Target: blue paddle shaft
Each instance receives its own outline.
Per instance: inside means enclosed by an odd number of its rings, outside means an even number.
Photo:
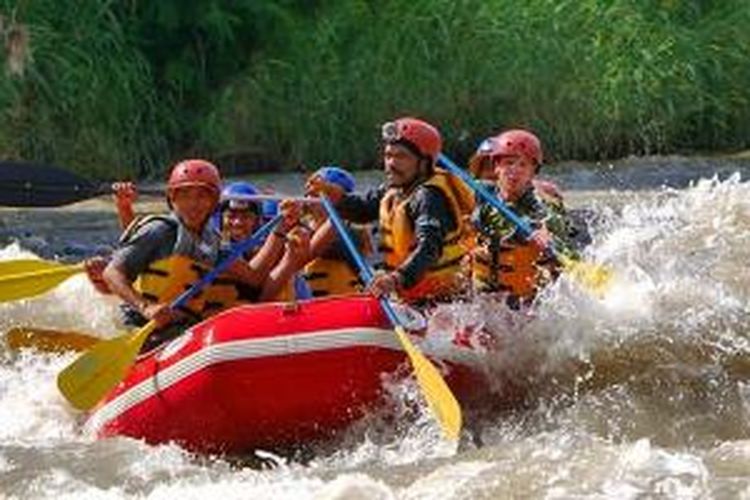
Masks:
[[[322,195],[321,200],[328,215],[350,254],[357,265],[360,276],[365,283],[369,285],[374,278],[374,273],[355,245],[345,226],[333,205],[327,197]],[[385,297],[380,297],[380,303],[389,319],[393,325],[402,326],[399,317],[397,316],[390,303]]]
[[[284,217],[280,214],[265,224],[244,240],[233,245],[230,254],[213,269],[173,301],[171,308],[177,308],[183,306],[206,286],[227,269],[235,260],[243,255],[252,248],[262,243],[280,221]]]

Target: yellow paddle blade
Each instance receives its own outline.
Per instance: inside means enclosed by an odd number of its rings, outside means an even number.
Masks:
[[[58,375],[57,382],[59,390],[74,407],[81,410],[88,410],[92,408],[111,390],[123,379],[127,371],[133,363],[143,343],[148,336],[156,327],[156,322],[152,320],[143,327],[139,329],[112,339],[104,340],[97,343],[89,350],[81,355]]]
[[[12,265],[3,265],[11,272],[0,275],[0,303],[28,298],[40,295],[54,288],[71,276],[84,271],[83,264],[69,265],[48,262],[40,266],[44,268],[29,271],[30,264],[26,261],[12,261],[21,263],[18,267],[18,272],[12,272]]]
[[[35,349],[42,352],[48,352],[59,353],[71,351],[81,352],[87,349],[102,339],[90,334],[71,331],[65,331],[27,326],[11,328],[5,335],[5,340],[8,348],[15,351],[26,348]]]
[[[11,275],[59,268],[64,265],[57,262],[38,259],[20,259],[16,260],[8,260],[0,261],[0,277],[7,275]]]
[[[435,366],[415,347],[402,327],[396,326],[395,331],[413,366],[418,383],[446,438],[456,441],[459,437],[462,426],[462,414],[461,409],[451,390]]]
[[[559,255],[558,257],[564,268],[575,280],[595,293],[600,296],[604,294],[609,286],[613,276],[612,270],[605,266],[572,259],[563,255]]]

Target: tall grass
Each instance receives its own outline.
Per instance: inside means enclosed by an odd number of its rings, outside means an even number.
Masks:
[[[511,126],[525,126],[540,133],[550,159],[589,159],[641,154],[750,148],[750,0],[527,0],[308,0],[161,0],[157,2],[97,0],[29,1],[0,0],[0,156],[50,161],[96,177],[160,176],[174,158],[197,155],[263,168],[287,168],[303,163],[339,162],[350,167],[371,166],[377,162],[379,124],[398,115],[413,114],[432,121],[442,129],[449,152],[464,160],[484,137]]]
[[[239,80],[225,90],[224,99],[202,131],[206,146],[221,152],[253,147],[282,163],[339,161],[350,166],[371,164],[377,157],[377,124],[395,116],[413,113],[440,125],[451,151],[467,155],[483,137],[509,126],[527,126],[539,132],[554,158],[600,158],[625,155],[746,147],[750,142],[750,35],[750,4],[749,0],[637,2],[633,0],[532,0],[522,3],[511,0],[428,0],[394,1],[339,0],[318,11],[315,24],[305,23],[289,27],[288,44],[264,54]]]
[[[140,52],[132,47],[118,19],[113,15],[108,2],[36,0],[32,2],[3,2],[0,12],[6,29],[12,25],[20,26],[29,33],[21,72],[4,72],[0,84],[0,145],[2,156],[39,160],[62,164],[92,177],[120,178],[142,174],[148,166],[165,156],[169,146],[162,140],[161,132],[169,127],[167,114],[159,115],[156,94],[151,81],[149,65]]]

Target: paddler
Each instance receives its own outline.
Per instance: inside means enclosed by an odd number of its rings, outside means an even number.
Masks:
[[[492,182],[493,191],[519,216],[528,220],[534,230],[530,238],[524,238],[514,225],[487,203],[478,203],[472,218],[478,231],[476,245],[471,254],[471,271],[474,290],[481,293],[501,293],[510,307],[516,309],[531,303],[538,290],[557,277],[561,265],[546,251],[554,235],[559,251],[568,250],[572,229],[568,220],[559,190],[552,184],[535,182],[543,161],[541,141],[528,130],[514,129],[485,140],[470,164],[470,168],[487,181]],[[492,174],[486,166],[488,162],[492,167]]]
[[[311,291],[312,297],[319,297],[357,293],[362,291],[362,287],[355,264],[351,262],[346,248],[333,230],[322,205],[307,205],[307,223],[315,231],[311,240],[310,256],[314,259],[305,265],[303,275]],[[329,197],[338,199],[345,195],[353,193],[356,188],[356,180],[350,172],[336,165],[328,165],[317,170],[306,182],[305,196],[318,196],[321,192],[326,193]],[[353,239],[365,259],[372,254],[372,245],[367,226],[349,223],[348,228]]]
[[[468,168],[474,177],[490,185],[495,185],[497,178],[493,162],[492,155],[497,148],[498,135],[490,137],[481,142],[475,153],[471,157],[468,164]],[[541,178],[536,174],[532,180],[536,193],[545,201],[552,204],[559,205],[563,204],[563,195],[558,185],[550,180]]]
[[[224,290],[228,295],[222,295],[221,286],[213,286],[205,293],[209,308],[221,309],[239,302],[257,302],[277,300],[284,300],[287,294],[294,299],[294,294],[290,290],[293,286],[296,269],[302,265],[309,255],[310,232],[304,225],[296,224],[289,231],[275,230],[269,240],[259,249],[252,249],[245,256],[251,267],[266,270],[266,277],[260,286],[250,286],[245,283],[232,283],[237,289],[235,294],[232,290]],[[253,183],[238,181],[228,185],[222,190],[221,201],[214,215],[214,220],[222,236],[222,253],[228,253],[232,245],[250,236],[264,222],[264,215],[263,208],[268,200],[253,200],[254,196],[262,195],[260,191]],[[274,200],[274,214],[265,221],[270,220],[283,206],[288,211],[290,207],[294,208],[294,218],[299,219],[298,205],[292,202],[279,202]]]
[[[378,272],[369,287],[370,292],[380,297],[395,292],[405,301],[416,304],[450,300],[464,291],[466,283],[461,274],[460,264],[466,252],[465,247],[461,244],[470,228],[465,222],[465,214],[470,213],[474,204],[473,195],[460,180],[435,165],[442,146],[442,137],[435,127],[420,119],[405,116],[382,126],[383,158],[386,182],[363,195],[351,194],[336,195],[331,192],[331,198],[345,219],[358,223],[378,222],[381,238],[379,249],[383,256],[385,271]]]

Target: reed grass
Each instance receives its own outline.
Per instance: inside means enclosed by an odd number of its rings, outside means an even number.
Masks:
[[[0,149],[2,156],[54,162],[95,177],[161,176],[176,157],[199,156],[275,169],[334,162],[355,168],[378,164],[380,123],[400,115],[418,115],[441,127],[450,153],[463,161],[483,138],[509,127],[529,127],[541,136],[550,159],[599,159],[643,154],[748,149],[750,139],[750,0],[711,2],[696,0],[527,0],[329,0],[325,2],[227,0],[162,0],[155,2],[88,0],[19,2],[0,0]]]
[[[166,154],[168,146],[161,138],[160,131],[169,126],[156,115],[157,104],[156,93],[151,81],[149,65],[141,53],[132,47],[119,21],[104,2],[37,0],[33,2],[5,2],[0,11],[6,27],[12,24],[22,26],[29,32],[23,74],[4,71],[0,86],[0,145],[4,157],[39,160],[60,164],[92,177],[120,178],[142,174],[147,166]]]
[[[338,161],[350,166],[372,165],[377,159],[377,124],[398,115],[419,115],[441,126],[449,150],[467,156],[482,138],[510,126],[526,126],[540,133],[552,158],[595,159],[637,154],[672,153],[747,147],[750,142],[750,29],[750,4],[747,0],[638,2],[625,0],[532,0],[523,4],[510,0],[424,0],[372,2],[361,0],[327,2],[327,8],[319,10],[315,22],[294,27],[286,45],[266,54],[229,88],[204,130],[208,148],[237,151],[251,144],[282,163]]]

